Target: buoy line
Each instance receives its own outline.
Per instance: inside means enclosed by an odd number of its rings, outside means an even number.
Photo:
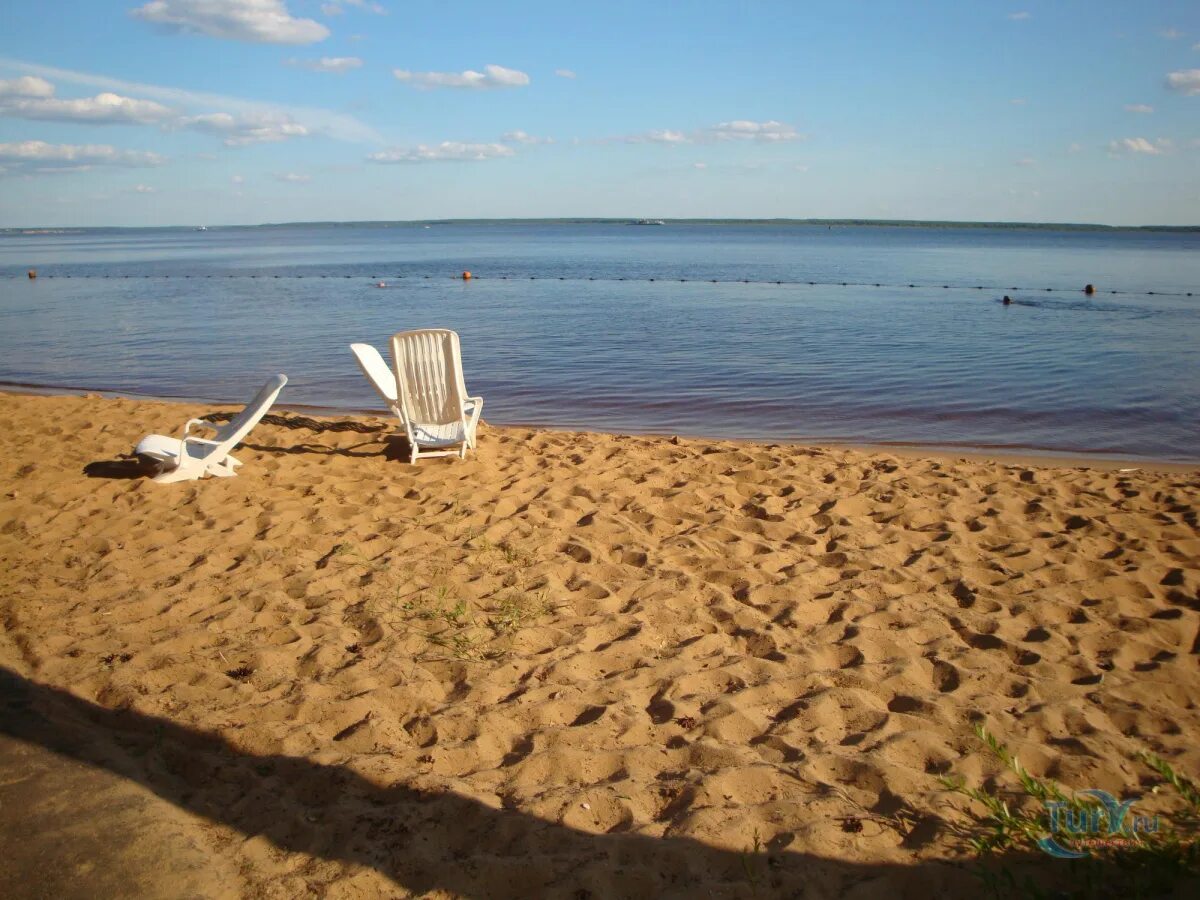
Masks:
[[[1175,292],[1169,291],[1101,290],[1089,284],[1081,288],[1030,287],[971,284],[882,282],[725,278],[693,278],[608,276],[510,275],[484,276],[468,271],[453,275],[416,274],[383,276],[376,274],[339,274],[209,273],[165,274],[161,273],[121,274],[56,274],[40,272],[35,275],[31,272],[29,278],[55,279],[156,279],[282,279],[295,280],[340,278],[344,280],[369,279],[378,287],[390,287],[387,281],[447,279],[462,282],[490,280],[509,281],[564,281],[674,283],[883,288],[925,290],[960,290],[1081,294],[1087,296],[1106,295],[1182,297],[1196,296],[1200,291]]]

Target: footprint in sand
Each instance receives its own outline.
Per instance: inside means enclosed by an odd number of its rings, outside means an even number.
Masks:
[[[570,722],[570,727],[577,727],[591,724],[599,720],[607,712],[607,707],[603,705],[598,705],[589,707],[580,712],[573,721]]]
[[[425,748],[435,745],[438,741],[438,730],[431,720],[425,717],[419,717],[404,724],[404,728],[418,746]]]
[[[855,668],[862,665],[865,660],[863,653],[857,648],[851,645],[837,647],[833,652],[835,666],[842,669],[851,668]]]
[[[933,685],[940,693],[951,693],[960,686],[960,676],[955,666],[942,660],[933,661],[932,681]]]
[[[577,562],[585,564],[591,562],[593,558],[592,552],[581,544],[573,542],[569,542],[562,545],[559,549],[559,551],[569,556]]]
[[[601,600],[611,596],[611,591],[599,584],[574,576],[568,580],[565,586],[567,590],[573,593],[582,593],[585,598],[593,600]]]
[[[667,688],[664,687],[657,692],[646,706],[646,711],[654,724],[663,724],[672,720],[675,716],[676,708],[674,704],[664,698]]]
[[[933,705],[914,697],[903,695],[898,695],[888,702],[887,707],[890,712],[904,714],[928,714],[932,712]]]

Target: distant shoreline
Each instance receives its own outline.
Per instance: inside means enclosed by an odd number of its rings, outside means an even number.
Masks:
[[[754,219],[731,218],[668,218],[660,220],[666,225],[699,226],[763,226],[889,228],[921,228],[1068,231],[1140,231],[1183,233],[1200,233],[1200,225],[1111,225],[1091,223],[979,222],[944,220],[868,219],[814,219],[792,218]],[[204,225],[204,231],[292,228],[405,227],[479,225],[625,225],[638,223],[638,217],[568,218],[485,218],[345,221],[309,221],[236,225]],[[0,228],[0,237],[122,232],[200,230],[199,224],[161,226],[71,226],[36,225]]]

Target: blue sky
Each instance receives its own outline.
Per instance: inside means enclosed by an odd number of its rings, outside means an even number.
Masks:
[[[375,0],[3,0],[0,4],[0,226],[226,224],[292,221],[546,216],[903,218],[1163,224],[1200,224],[1200,3],[1188,2],[886,2],[514,2]]]

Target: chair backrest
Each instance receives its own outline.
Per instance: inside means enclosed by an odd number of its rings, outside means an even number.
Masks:
[[[231,449],[247,435],[261,419],[273,404],[287,381],[286,375],[278,374],[269,379],[245,408],[217,433],[220,446],[216,449],[227,451]]]
[[[390,369],[382,356],[375,347],[362,343],[355,343],[350,346],[362,371],[388,405],[392,406],[398,403],[397,381],[395,373]]]
[[[425,329],[396,333],[391,340],[401,407],[405,417],[409,423],[442,424],[463,420],[463,404],[467,396],[462,370],[459,337],[456,332],[445,329]]]

